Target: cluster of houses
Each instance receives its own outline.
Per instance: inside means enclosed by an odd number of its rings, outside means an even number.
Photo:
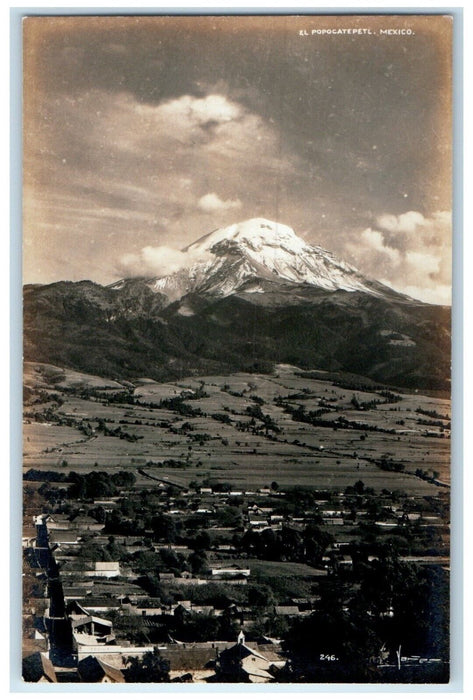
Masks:
[[[67,555],[62,555],[61,546],[67,551],[75,544],[79,544],[85,531],[99,533],[104,526],[87,516],[75,518],[72,522],[61,514],[36,516],[34,528],[28,528],[23,544],[29,554],[28,561],[29,575],[45,583],[42,617],[29,616],[31,625],[24,648],[23,672],[24,680],[36,682],[78,682],[125,683],[131,658],[139,658],[155,650],[155,644],[136,646],[117,635],[110,617],[115,612],[129,616],[133,614],[151,625],[164,616],[206,613],[219,614],[213,606],[199,606],[186,599],[169,606],[139,604],[143,597],[143,590],[133,582],[135,575],[121,567],[119,562],[92,562],[86,567],[67,560]],[[242,632],[237,640],[187,643],[172,639],[167,644],[158,646],[159,653],[169,664],[169,681],[174,682],[208,682],[238,680],[259,683],[274,680],[274,671],[286,664],[278,640],[264,639],[257,643],[247,643]],[[216,567],[209,572],[211,580],[247,580],[251,570],[237,567]],[[233,613],[244,623],[243,616],[247,611],[235,607]],[[160,577],[164,583],[175,579],[174,574],[161,573]]]
[[[277,639],[262,638],[258,643],[245,641],[244,634],[254,621],[254,610],[249,607],[233,605],[231,610],[191,603],[190,587],[218,581],[245,587],[251,581],[252,567],[239,559],[238,549],[232,541],[233,527],[211,525],[216,536],[208,551],[208,566],[205,572],[193,573],[184,569],[180,572],[160,571],[156,574],[160,583],[179,587],[183,592],[178,602],[166,605],[159,600],[151,600],[137,582],[137,574],[126,560],[104,561],[93,554],[110,542],[110,536],[104,532],[105,526],[84,509],[72,516],[59,512],[38,515],[23,529],[23,544],[31,578],[44,585],[43,601],[37,600],[26,624],[24,678],[38,682],[124,682],[131,658],[153,652],[154,644],[135,646],[113,627],[118,615],[134,616],[150,628],[173,616],[230,614],[242,631],[239,640],[185,643],[173,638],[159,648],[160,653],[170,664],[169,679],[174,682],[211,682],[238,678],[250,682],[271,682],[286,662]],[[241,517],[240,532],[261,533],[269,529],[277,532],[288,527],[302,531],[312,520],[314,513],[289,515],[275,504],[273,489],[223,492],[207,487],[179,494],[180,499],[167,495],[164,484],[160,504],[161,513],[175,519],[197,514],[212,521],[219,509],[238,502]],[[368,512],[359,506],[354,514],[345,504],[345,493],[315,502],[321,525],[334,535],[333,542],[326,550],[320,570],[314,570],[313,576],[326,576],[329,571],[352,567],[348,529],[368,516]],[[388,532],[403,523],[420,523],[422,527],[437,527],[443,532],[449,530],[438,514],[386,500],[375,526]],[[150,542],[145,536],[116,535],[116,543],[128,554],[159,549],[164,546],[175,553],[190,554],[191,550],[183,544]],[[317,595],[309,598],[295,598],[273,606],[273,615],[289,618],[310,615],[317,605]],[[118,507],[119,497],[89,503],[89,512],[100,507],[108,514]],[[448,558],[432,556],[433,561],[448,566]],[[86,558],[88,541],[93,544],[90,558]],[[277,495],[283,504],[285,494],[279,491]]]
[[[74,668],[56,668],[45,652],[36,652],[23,660],[23,676],[25,681],[40,683],[127,683],[127,672],[130,667],[130,655],[136,658],[158,651],[160,655],[169,665],[169,683],[223,683],[227,682],[260,683],[274,682],[278,670],[283,668],[286,662],[274,643],[256,644],[246,642],[243,634],[239,636],[236,642],[206,642],[183,645],[176,644],[167,646],[118,649],[105,655],[102,650],[90,654],[79,660]]]

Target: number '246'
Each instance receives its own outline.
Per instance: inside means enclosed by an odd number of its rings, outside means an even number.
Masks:
[[[320,656],[320,661],[336,661],[339,659],[333,654],[325,654],[321,653]]]

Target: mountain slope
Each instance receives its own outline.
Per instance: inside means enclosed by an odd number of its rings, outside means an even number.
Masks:
[[[370,377],[384,383],[415,388],[448,389],[450,369],[450,314],[448,308],[388,300],[361,292],[320,292],[309,300],[300,299],[298,304],[282,304],[280,294],[276,305],[253,303],[255,296],[260,299],[267,295],[235,295],[213,299],[200,295],[192,295],[164,307],[154,303],[156,296],[143,280],[132,280],[123,288],[114,290],[87,282],[61,283],[45,286],[26,287],[24,295],[24,360],[48,363],[118,380],[146,376],[159,380],[181,377],[187,374],[224,373],[241,370],[269,371],[274,362],[283,362],[309,369],[343,370]]]

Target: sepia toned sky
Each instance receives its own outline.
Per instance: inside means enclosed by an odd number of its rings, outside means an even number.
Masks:
[[[105,284],[124,276],[166,274],[183,258],[176,252],[213,229],[260,215],[289,225],[307,242],[325,247],[366,274],[412,296],[433,303],[450,303],[451,213],[451,20],[443,17],[117,17],[31,17],[24,22],[24,282],[29,283],[90,279]]]

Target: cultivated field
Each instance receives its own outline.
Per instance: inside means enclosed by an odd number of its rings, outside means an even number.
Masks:
[[[449,483],[450,466],[450,402],[446,399],[377,388],[359,390],[337,385],[331,380],[305,376],[295,367],[279,365],[273,375],[239,374],[185,378],[173,383],[160,384],[147,379],[138,380],[134,387],[29,362],[26,369],[27,386],[33,393],[25,409],[24,440],[24,468],[88,471],[130,468],[137,475],[137,485],[152,484],[152,479],[164,479],[183,486],[208,479],[228,483],[239,489],[263,488],[275,480],[281,488],[294,485],[342,489],[360,479],[368,486],[378,489],[401,489],[413,494],[424,495],[435,493]],[[389,470],[379,467],[383,459]]]

